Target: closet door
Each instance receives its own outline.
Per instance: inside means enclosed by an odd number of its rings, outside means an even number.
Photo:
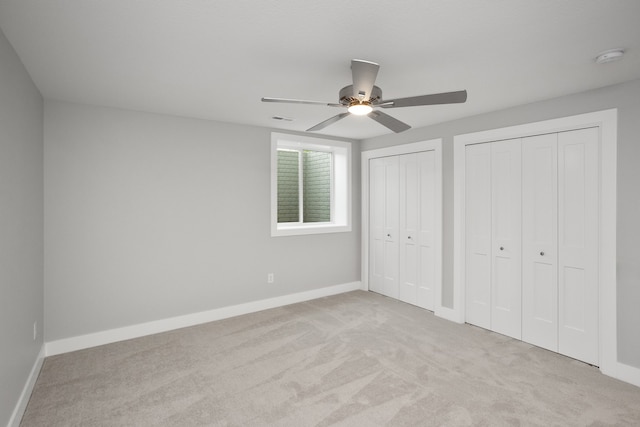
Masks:
[[[398,167],[399,161],[397,156],[372,159],[370,161],[370,261],[370,290],[398,299],[398,228],[399,206],[399,182]]]
[[[492,220],[491,207],[491,144],[475,144],[466,146],[465,168],[465,234],[466,238],[465,271],[465,297],[466,303],[465,312],[466,322],[491,330],[491,246],[492,242],[491,227]]]
[[[516,338],[521,340],[521,184],[521,139],[514,139],[495,142],[491,143],[491,234],[492,238],[491,247],[491,330]]]
[[[595,365],[599,365],[598,350],[598,166],[598,128],[558,133],[558,236],[558,252],[559,280],[558,305],[559,309],[558,352]]]
[[[441,207],[441,200],[436,199],[440,192],[438,187],[440,183],[439,170],[437,166],[436,151],[417,153],[420,169],[420,226],[418,235],[419,241],[419,281],[417,305],[432,311],[435,307],[435,287],[439,286],[437,272],[438,267],[436,263],[439,258],[439,252],[443,249],[437,245],[438,241],[437,235],[440,230],[436,229]]]
[[[550,134],[523,138],[522,147],[522,286],[522,340],[553,351],[558,351],[558,298],[557,227],[557,134]]]
[[[400,300],[431,310],[434,310],[435,266],[435,210],[438,205],[436,201],[435,151],[428,151],[399,156],[400,193],[399,198],[400,202],[399,241],[400,246],[399,293]]]
[[[518,339],[521,338],[521,145],[520,139],[514,139],[467,146],[466,159],[465,211],[466,219],[466,318],[468,322]]]

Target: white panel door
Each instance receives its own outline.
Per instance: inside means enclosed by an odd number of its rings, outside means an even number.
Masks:
[[[557,134],[546,134],[522,139],[522,319],[522,340],[553,351],[558,351],[558,299],[557,204]]]
[[[465,235],[466,239],[465,270],[465,316],[467,322],[491,330],[491,245],[492,241],[491,228],[491,144],[476,144],[466,146],[465,165]]]
[[[598,348],[598,183],[598,128],[592,128],[558,133],[558,286],[559,328],[558,349],[560,353],[595,365],[599,365]]]
[[[386,180],[386,165],[383,159],[371,159],[369,168],[370,174],[370,236],[369,243],[370,263],[369,284],[370,290],[379,293],[383,293],[384,283],[384,225],[385,203],[385,196],[384,192]]]
[[[416,154],[413,153],[399,156],[399,163],[400,191],[399,198],[400,202],[399,241],[399,257],[400,261],[399,276],[399,299],[405,302],[416,305],[418,297],[419,273],[419,246],[418,231],[420,227],[420,167]]]
[[[492,217],[491,230],[492,236],[491,259],[491,330],[516,338],[521,339],[521,178],[521,139],[514,139],[495,142],[491,143],[491,207]]]
[[[420,216],[420,226],[418,231],[419,249],[418,257],[419,261],[419,281],[417,306],[433,311],[435,307],[435,288],[441,284],[437,283],[437,265],[438,253],[441,249],[438,244],[436,225],[437,226],[438,211],[441,207],[441,201],[436,198],[439,193],[437,186],[440,181],[437,175],[438,171],[435,151],[417,153],[418,163],[420,167],[420,204],[419,208]]]
[[[370,159],[370,252],[371,256],[370,263],[370,290],[398,299],[398,225],[399,205],[398,156]]]
[[[399,275],[399,299],[408,303],[416,305],[430,310],[434,310],[435,274],[435,209],[440,204],[436,203],[435,151],[428,151],[399,156],[400,200],[399,242],[400,248],[399,258],[400,262]]]

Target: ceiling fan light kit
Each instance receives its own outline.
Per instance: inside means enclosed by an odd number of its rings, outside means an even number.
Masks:
[[[379,87],[374,85],[379,68],[377,63],[363,60],[353,59],[351,63],[353,85],[344,86],[339,92],[339,103],[330,103],[292,99],[263,97],[262,102],[269,102],[323,105],[335,107],[347,107],[347,112],[336,115],[306,130],[315,131],[320,130],[352,114],[364,116],[365,115],[396,133],[402,132],[411,128],[409,125],[387,114],[375,109],[380,108],[392,108],[443,104],[462,103],[466,102],[467,96],[466,90],[386,100],[382,100],[382,91]]]
[[[361,116],[366,115],[373,111],[373,109],[368,101],[363,101],[362,103],[358,102],[354,102],[350,104],[348,108],[348,112],[352,114]]]

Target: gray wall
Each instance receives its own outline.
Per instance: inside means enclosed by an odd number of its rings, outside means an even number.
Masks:
[[[46,341],[54,340],[247,302],[360,280],[359,146],[353,145],[354,232],[270,238],[270,129],[49,101],[45,101],[45,235]],[[266,284],[267,275],[275,272],[275,284]]]
[[[0,31],[0,425],[7,424],[42,346],[43,306],[43,146],[43,100],[18,57]],[[38,339],[33,340],[33,325],[36,321],[40,330]]]
[[[618,357],[620,362],[640,368],[640,335],[637,330],[640,323],[640,224],[640,192],[638,188],[640,181],[640,80],[499,111],[409,131],[398,135],[388,135],[361,141],[361,151],[442,137],[444,141],[443,159],[444,213],[443,259],[444,265],[443,278],[444,282],[443,301],[448,307],[452,306],[453,272],[453,136],[461,134],[533,122],[618,107],[618,191],[617,250],[618,346]],[[427,115],[429,107],[424,107]]]

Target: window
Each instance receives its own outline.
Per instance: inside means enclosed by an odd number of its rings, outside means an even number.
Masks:
[[[350,171],[351,159],[351,147],[349,143],[301,136],[273,133],[271,146],[272,162],[271,184],[272,202],[271,226],[272,236],[308,234],[351,231]]]
[[[333,154],[328,152],[298,149],[280,148],[277,150],[278,208],[278,223],[298,223],[331,222],[331,202]]]

